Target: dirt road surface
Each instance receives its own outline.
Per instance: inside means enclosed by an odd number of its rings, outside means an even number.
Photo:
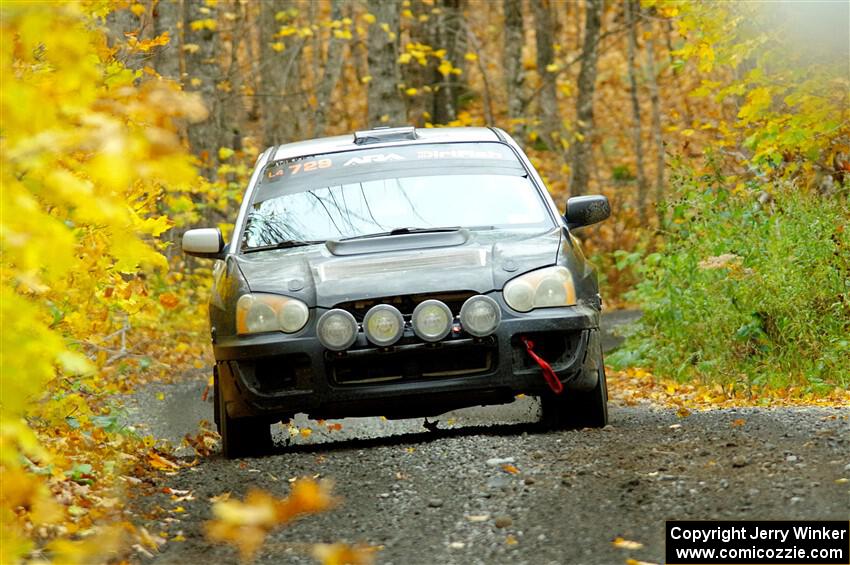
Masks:
[[[627,407],[617,404],[617,390],[611,390],[610,426],[601,430],[543,432],[533,426],[539,411],[534,398],[520,398],[511,405],[463,410],[440,417],[438,431],[425,431],[422,420],[386,421],[378,418],[341,420],[342,430],[332,432],[299,416],[294,426],[312,429],[308,437],[277,426],[278,451],[264,458],[230,461],[213,454],[194,467],[139,490],[133,508],[149,516],[148,530],[186,541],[169,541],[154,558],[138,556],[145,563],[237,563],[235,550],[205,541],[202,522],[211,518],[209,498],[227,491],[240,498],[253,486],[284,497],[293,477],[316,476],[333,480],[340,503],[334,510],[302,519],[271,534],[258,556],[257,563],[315,563],[309,553],[310,543],[339,541],[377,546],[376,562],[389,564],[498,563],[624,564],[628,558],[655,563],[663,563],[665,519],[849,519],[850,511],[850,465],[850,408],[730,409],[696,413],[682,419],[672,410],[648,405]],[[200,400],[206,379],[202,375],[176,384],[151,386],[138,392],[127,404],[128,419],[144,431],[175,440],[196,431],[199,419],[212,420],[211,403]],[[174,502],[161,488],[190,490],[194,499]],[[611,543],[618,536],[644,545],[626,550]],[[635,318],[630,313],[606,319],[609,327]],[[507,461],[520,471],[514,474],[502,469]]]

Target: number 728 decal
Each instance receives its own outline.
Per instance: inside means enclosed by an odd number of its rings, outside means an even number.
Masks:
[[[278,164],[268,171],[267,175],[269,179],[281,177],[285,175],[287,170],[290,177],[299,174],[332,167],[332,161],[328,157],[323,159],[301,162],[302,161],[292,162],[286,162]]]

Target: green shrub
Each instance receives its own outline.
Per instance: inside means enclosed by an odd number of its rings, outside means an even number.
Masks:
[[[645,313],[639,329],[609,360],[614,366],[640,365],[652,368],[656,374],[690,380],[777,386],[801,385],[815,391],[850,385],[850,233],[847,191],[827,197],[803,192],[789,185],[731,187],[722,177],[698,179],[675,177],[679,198],[667,205],[663,246],[643,259],[639,271],[643,279],[627,297],[641,305]]]

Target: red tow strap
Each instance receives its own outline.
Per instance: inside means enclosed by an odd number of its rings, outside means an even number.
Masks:
[[[547,362],[533,351],[534,344],[531,340],[524,336],[521,336],[520,339],[525,346],[527,352],[541,368],[544,377],[551,390],[556,394],[561,394],[564,389],[563,385],[548,362]]]

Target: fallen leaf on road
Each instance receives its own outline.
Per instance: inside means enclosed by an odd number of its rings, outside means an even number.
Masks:
[[[632,559],[631,558],[626,560],[626,565],[657,565],[656,563],[648,562]]]
[[[324,565],[368,565],[374,562],[374,558],[373,554],[376,549],[365,546],[350,546],[346,544],[338,543],[332,544],[317,544],[313,546],[312,555]]]
[[[230,498],[231,494],[230,492],[225,492],[218,495],[209,498],[209,502],[214,503],[222,502],[226,501]]]
[[[511,546],[516,545],[519,543],[516,537],[512,534],[511,534],[509,535],[508,535],[505,541],[506,544]]]
[[[642,543],[625,539],[621,537],[617,537],[612,541],[612,545],[619,548],[624,549],[632,550],[639,549],[643,547]]]
[[[520,470],[515,466],[511,464],[503,464],[501,467],[503,471],[504,471],[511,474],[519,474]]]
[[[481,515],[470,515],[466,516],[466,519],[471,522],[476,523],[481,522],[485,522],[490,519],[490,515],[488,514],[483,514]]]
[[[156,469],[166,471],[176,471],[180,469],[180,465],[172,461],[153,451],[148,453],[148,461],[151,466]]]
[[[250,560],[261,546],[269,532],[275,527],[286,523],[300,515],[319,512],[329,508],[333,502],[330,493],[330,483],[303,479],[293,483],[290,495],[283,499],[277,499],[270,494],[256,489],[249,491],[244,500],[225,500],[214,503],[212,511],[215,518],[205,523],[206,534],[209,539],[233,545],[239,550],[241,558],[245,561]]]
[[[740,418],[738,418],[731,422],[732,427],[737,427],[742,426],[746,423],[746,419]]]

